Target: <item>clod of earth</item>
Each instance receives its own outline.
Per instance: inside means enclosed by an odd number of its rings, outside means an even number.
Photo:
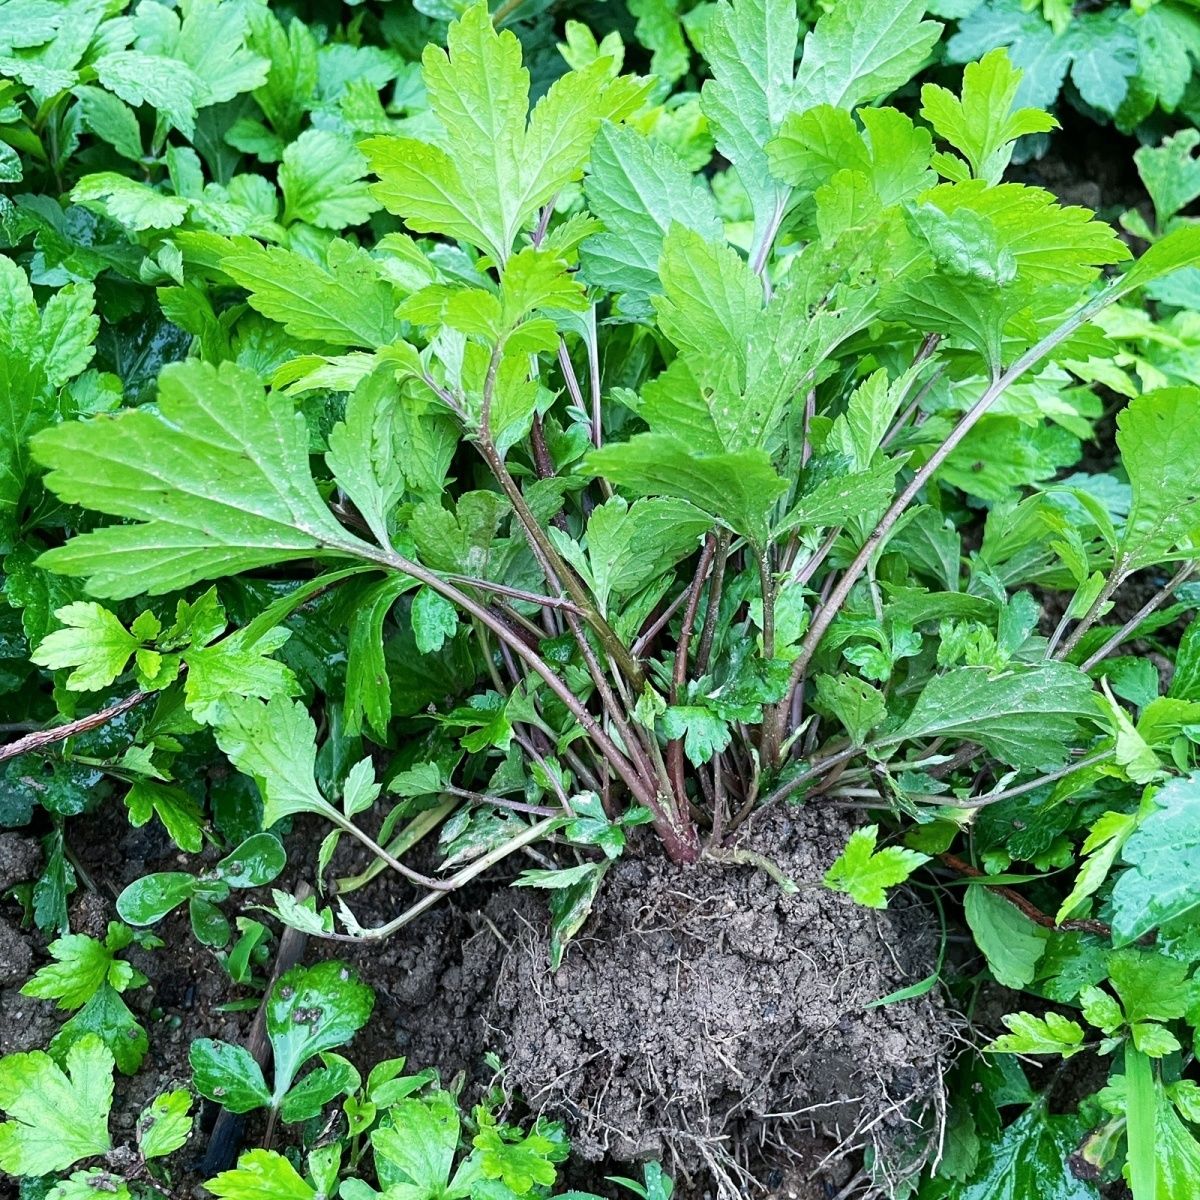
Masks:
[[[873,1008],[870,1003],[925,976],[932,970],[938,940],[928,910],[898,895],[887,912],[866,909],[821,887],[804,887],[788,896],[760,871],[710,862],[685,870],[656,857],[615,863],[590,919],[556,973],[549,970],[545,927],[527,923],[503,962],[490,1021],[499,1031],[509,1079],[534,1107],[569,1118],[576,1152],[592,1161],[662,1159],[685,1177],[712,1173],[721,1197],[741,1197],[773,1171],[837,1178],[837,1163],[853,1149],[871,1145],[896,1174],[920,1165],[936,1125],[941,1083],[957,1020],[936,994]],[[765,815],[752,834],[754,849],[769,855],[799,884],[817,880],[844,844],[850,828],[839,815],[803,810]]]

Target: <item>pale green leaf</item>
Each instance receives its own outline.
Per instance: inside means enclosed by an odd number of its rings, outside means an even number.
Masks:
[[[279,182],[284,198],[284,224],[299,220],[326,229],[340,230],[363,223],[380,206],[367,189],[367,160],[347,137],[327,130],[308,129],[285,148],[279,170]]]
[[[303,418],[283,396],[266,396],[254,374],[230,362],[216,368],[195,360],[165,368],[159,378],[159,410],[138,409],[88,422],[72,422],[44,431],[33,440],[34,455],[50,469],[46,485],[63,500],[140,523],[102,527],[48,552],[39,561],[50,570],[87,577],[93,593],[114,598],[173,590],[192,583],[330,550],[354,554],[361,545],[332,517],[313,484],[308,463],[308,434]]]
[[[929,860],[929,856],[902,846],[889,846],[876,851],[878,825],[869,825],[854,831],[841,854],[825,873],[824,882],[831,889],[849,894],[858,903],[874,908],[887,908],[886,889],[905,881],[915,869]]]
[[[63,1171],[81,1159],[106,1153],[110,1148],[107,1121],[112,1098],[114,1058],[96,1035],[86,1035],[66,1052],[65,1073],[42,1051],[14,1054],[0,1059],[0,1107],[10,1119],[0,1124],[0,1169],[15,1176],[36,1176]]]
[[[65,627],[48,634],[31,654],[31,661],[53,670],[74,668],[66,681],[67,689],[73,691],[93,691],[105,689],[124,672],[131,656],[138,648],[138,639],[128,632],[114,614],[97,603],[78,601],[55,611],[55,617]]]
[[[983,1049],[997,1053],[1032,1054],[1055,1054],[1068,1058],[1083,1048],[1084,1030],[1078,1023],[1049,1010],[1043,1018],[1025,1011],[1006,1015],[1001,1019],[1010,1032],[993,1040]]]
[[[255,1149],[242,1153],[235,1168],[220,1173],[204,1184],[205,1190],[222,1200],[316,1200],[317,1192],[298,1173],[286,1157],[266,1149]]]
[[[192,1095],[182,1088],[158,1095],[144,1108],[137,1121],[136,1130],[139,1150],[144,1159],[163,1157],[182,1147],[186,1142],[192,1130],[193,1119],[190,1112],[192,1101]]]

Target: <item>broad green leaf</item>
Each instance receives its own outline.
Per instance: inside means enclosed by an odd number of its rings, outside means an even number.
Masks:
[[[965,890],[964,909],[968,924],[979,948],[985,956],[994,977],[1001,985],[1019,990],[1026,988],[1034,979],[1038,962],[1045,950],[1048,932],[1036,925],[1013,905],[982,884],[972,884]]]
[[[263,826],[268,829],[284,817],[304,812],[313,812],[333,819],[337,812],[322,795],[315,781],[316,751],[316,726],[303,703],[279,698],[265,703],[253,699],[231,698],[222,708],[214,724],[214,732],[218,745],[236,768],[254,779],[264,797]]]
[[[1134,158],[1138,171],[1154,205],[1156,224],[1160,230],[1165,229],[1168,221],[1200,195],[1200,165],[1194,155],[1200,143],[1200,131],[1189,128],[1163,140],[1158,147],[1143,146],[1135,152]]]
[[[192,1095],[183,1088],[157,1095],[143,1110],[135,1124],[139,1151],[144,1159],[163,1157],[182,1147],[186,1142],[192,1130],[193,1120],[190,1112],[192,1101]]]
[[[50,469],[45,482],[61,499],[140,523],[96,529],[44,554],[39,561],[50,570],[87,577],[93,593],[112,598],[174,590],[195,582],[331,550],[353,553],[360,544],[338,524],[317,493],[308,466],[308,436],[303,417],[281,396],[266,396],[254,375],[230,362],[218,368],[194,361],[165,368],[159,378],[159,410],[138,409],[90,422],[72,422],[44,431],[33,439],[34,455]]]
[[[422,654],[439,652],[447,639],[453,637],[458,627],[457,612],[451,603],[427,587],[422,587],[413,598],[410,616],[417,648]]]
[[[1068,1162],[1085,1130],[1076,1117],[1049,1114],[1044,1103],[1038,1102],[1031,1105],[1001,1132],[984,1141],[977,1166],[967,1181],[953,1187],[954,1200],[1074,1200],[1099,1200],[1099,1193],[1093,1183],[1077,1178]]]
[[[1189,552],[1192,536],[1200,530],[1200,458],[1193,451],[1200,442],[1200,388],[1170,388],[1147,393],[1130,402],[1118,415],[1117,445],[1133,491],[1133,501],[1119,543],[1114,570],[1120,579],[1143,567],[1160,562],[1181,551]]]
[[[125,961],[115,958],[113,948],[87,934],[68,934],[50,943],[48,950],[54,962],[40,968],[21,990],[22,995],[55,1000],[59,1009],[72,1010],[80,1007],[108,981],[120,992],[135,978],[133,968]]]
[[[289,1089],[299,1070],[310,1059],[346,1043],[367,1023],[374,1005],[374,991],[359,980],[351,968],[337,961],[325,961],[310,967],[296,967],[286,973],[273,988],[267,1007],[266,1024],[273,1051],[275,1080],[273,1102],[278,1104]]]
[[[886,889],[905,881],[915,869],[929,860],[929,856],[901,846],[889,846],[876,851],[878,825],[870,825],[854,831],[842,852],[824,875],[824,883],[833,890],[846,893],[859,903],[871,908],[887,908]]]
[[[194,1086],[199,1093],[233,1113],[247,1112],[271,1104],[271,1093],[266,1084],[260,1067],[251,1054],[244,1047],[200,1037],[192,1042],[189,1051],[189,1059],[193,1072]]]
[[[1068,664],[1049,662],[1033,667],[1013,667],[995,674],[983,667],[959,667],[929,680],[903,726],[884,740],[889,744],[916,738],[951,736],[978,742],[1007,765],[1033,770],[1052,769],[1064,762],[1075,737],[1079,721],[1095,715],[1091,683],[1087,676]]]
[[[1004,48],[997,48],[964,69],[961,100],[938,84],[925,84],[922,89],[922,114],[939,136],[961,152],[970,168],[971,176],[993,185],[999,183],[1011,160],[1014,142],[1021,136],[1045,132],[1058,127],[1058,122],[1047,113],[1031,108],[1013,108],[1022,73],[1013,67]]]
[[[1112,892],[1114,945],[1128,945],[1164,922],[1192,913],[1200,904],[1200,824],[1196,821],[1200,808],[1200,776],[1194,775],[1168,782],[1153,798],[1153,807],[1124,842],[1120,856],[1130,867],[1119,876]]]
[[[296,695],[301,689],[294,673],[285,664],[270,656],[289,640],[290,630],[276,626],[252,641],[245,630],[237,630],[213,644],[189,649],[182,656],[187,668],[184,684],[185,703],[192,718],[203,723],[209,723],[219,711],[221,704],[232,696],[255,697],[266,700]]]
[[[372,189],[376,198],[417,232],[437,232],[485,250],[500,264],[506,261],[519,231],[530,222],[539,208],[582,173],[592,139],[603,119],[619,120],[636,109],[646,91],[641,83],[628,77],[611,78],[606,58],[557,79],[529,115],[529,74],[521,63],[521,45],[511,30],[496,33],[486,3],[473,4],[448,30],[446,51],[430,44],[424,52],[422,72],[430,105],[442,128],[435,143],[406,138],[372,138],[362,145],[381,182]]]
[[[604,223],[604,231],[587,238],[580,246],[581,271],[590,284],[621,294],[621,310],[635,315],[646,310],[648,298],[659,290],[658,267],[664,239],[673,224],[679,223],[712,243],[724,236],[712,194],[702,179],[692,174],[667,145],[649,139],[633,130],[605,123],[593,141],[585,190],[589,210]]]
[[[795,105],[800,111],[823,103],[852,110],[888,94],[907,83],[925,63],[940,34],[942,25],[924,19],[926,6],[922,0],[849,0],[832,8],[805,37],[797,80]]]
[[[106,689],[124,672],[130,658],[139,646],[139,640],[129,633],[114,614],[97,603],[80,601],[57,610],[54,615],[65,627],[47,635],[31,655],[31,661],[53,670],[74,668],[64,684],[69,691],[94,691]]]
[[[588,519],[586,577],[601,613],[608,613],[611,599],[632,596],[698,548],[700,539],[711,526],[711,520],[696,507],[684,501],[668,499],[642,499],[629,504],[620,497],[615,496],[594,509]]]
[[[993,1039],[984,1049],[996,1053],[1032,1054],[1056,1054],[1067,1058],[1083,1049],[1084,1029],[1076,1022],[1050,1010],[1043,1018],[1025,1011],[1003,1016],[1002,1021],[1011,1032]]]
[[[1121,278],[1115,290],[1115,297],[1119,298],[1172,272],[1183,268],[1196,266],[1200,261],[1200,226],[1188,225],[1176,229],[1150,246]]]
[[[0,1059],[0,1108],[9,1118],[0,1125],[0,1169],[15,1176],[37,1176],[65,1170],[78,1160],[106,1153],[110,1148],[107,1121],[112,1098],[114,1058],[98,1037],[90,1035],[83,1038],[66,1053],[65,1073],[42,1051],[14,1054]]]
[[[714,754],[727,748],[732,737],[729,724],[710,709],[701,705],[681,705],[668,707],[660,719],[661,730],[671,740],[683,739],[685,753],[694,766],[700,766],[710,761]]]
[[[1194,1194],[1197,1181],[1200,1177],[1200,1144],[1188,1126],[1179,1118],[1170,1102],[1158,1089],[1157,1093],[1156,1116],[1153,1139],[1154,1153],[1154,1200],[1189,1200]]]
[[[189,139],[194,132],[196,112],[201,95],[205,92],[205,84],[191,67],[180,61],[135,49],[124,49],[102,54],[93,64],[96,75],[102,85],[135,108],[147,103]]]
[[[765,544],[768,515],[788,484],[773,469],[768,455],[760,450],[701,455],[689,452],[685,444],[664,434],[639,434],[625,443],[611,444],[589,454],[585,464],[590,471],[638,495],[674,497],[690,503],[757,544]]]
[[[84,1037],[98,1036],[112,1053],[118,1070],[125,1075],[134,1075],[141,1066],[149,1047],[148,1035],[117,990],[108,983],[103,983],[80,1010],[60,1027],[47,1049],[56,1062],[62,1064],[68,1051]]]
[[[180,225],[191,209],[188,200],[161,192],[149,185],[114,172],[103,172],[84,176],[71,192],[71,199],[88,207],[94,208],[133,233],[149,230],[165,230]]]
[[[316,1200],[317,1191],[302,1178],[287,1158],[275,1152],[263,1149],[255,1149],[242,1153],[235,1168],[222,1172],[205,1182],[204,1189],[222,1200]]]
[[[347,137],[327,130],[308,129],[285,148],[279,170],[279,180],[284,199],[284,223],[299,220],[324,229],[340,230],[363,223],[380,206],[370,195],[365,178],[367,171],[367,160]]]
[[[414,1200],[445,1195],[459,1141],[460,1121],[456,1102],[448,1093],[439,1091],[425,1098],[405,1098],[390,1107],[385,1120],[370,1134],[380,1183],[388,1188],[396,1187],[400,1195],[412,1196]]]
[[[886,702],[883,694],[875,688],[851,675],[839,674],[821,674],[816,679],[816,703],[819,710],[829,713],[843,724],[854,745],[863,745],[874,728],[881,723],[886,715]]]
[[[193,896],[200,886],[195,876],[184,872],[160,872],[143,876],[127,885],[117,898],[116,905],[118,913],[124,921],[135,926],[146,926],[157,922],[179,905]]]
[[[326,247],[323,264],[295,251],[277,247],[264,247],[246,241],[220,259],[220,269],[250,292],[249,304],[268,318],[281,324],[293,337],[324,342],[334,346],[376,348],[390,344],[403,330],[394,315],[397,295],[370,254],[337,237]]]
[[[271,833],[261,832],[246,839],[215,864],[213,871],[217,877],[231,888],[250,888],[261,887],[274,880],[286,866],[286,854],[282,842]]]

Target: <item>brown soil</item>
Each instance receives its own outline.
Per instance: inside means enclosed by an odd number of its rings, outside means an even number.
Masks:
[[[887,912],[868,910],[819,886],[821,876],[843,846],[849,829],[842,818],[812,810],[770,814],[755,830],[755,844],[802,887],[789,897],[760,870],[714,863],[683,871],[656,857],[622,859],[610,872],[592,917],[556,974],[548,968],[544,922],[525,923],[501,970],[494,1013],[510,1078],[533,1108],[569,1116],[575,1152],[588,1161],[660,1158],[685,1179],[714,1183],[719,1197],[742,1197],[783,1173],[840,1187],[852,1171],[843,1160],[868,1144],[893,1163],[912,1160],[912,1143],[921,1143],[946,1061],[953,1022],[936,996],[875,1008],[864,1005],[931,972],[934,947],[927,913],[900,897]]]

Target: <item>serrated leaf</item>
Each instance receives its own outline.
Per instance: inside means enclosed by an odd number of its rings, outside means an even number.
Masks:
[[[637,107],[645,91],[639,82],[626,78],[611,79],[606,59],[558,78],[528,116],[529,74],[521,64],[521,45],[511,31],[496,32],[486,3],[469,7],[447,32],[447,51],[431,45],[423,52],[423,76],[431,107],[442,127],[437,143],[405,138],[373,138],[362,145],[381,182],[372,189],[375,196],[417,232],[438,232],[484,249],[501,265],[508,258],[517,234],[547,200],[581,174],[593,136],[603,119],[619,120]]]
[[[1076,1022],[1050,1010],[1043,1018],[1031,1013],[1023,1012],[1006,1015],[1001,1019],[1010,1032],[993,1040],[983,1049],[998,1053],[1029,1054],[1056,1054],[1067,1058],[1083,1049],[1084,1029]]]
[[[824,883],[833,890],[847,893],[858,903],[874,908],[887,908],[886,889],[905,881],[916,868],[929,860],[929,856],[901,846],[889,846],[876,851],[878,825],[871,825],[854,831],[841,854],[825,873]]]
[[[118,1070],[125,1075],[134,1075],[141,1067],[149,1047],[148,1035],[118,991],[108,983],[104,983],[78,1012],[60,1027],[48,1047],[50,1055],[61,1064],[71,1047],[87,1036],[98,1036],[112,1053]]]
[[[1117,444],[1133,490],[1132,504],[1120,538],[1114,571],[1121,577],[1188,547],[1193,534],[1200,531],[1200,462],[1191,449],[1200,443],[1200,388],[1172,388],[1149,392],[1135,399],[1118,414]]]
[[[317,1192],[299,1174],[286,1157],[266,1149],[254,1149],[244,1153],[238,1158],[237,1167],[218,1174],[204,1184],[205,1190],[222,1200],[316,1200]]]
[[[1047,662],[1032,668],[1011,668],[995,674],[982,667],[960,667],[933,678],[923,690],[906,722],[885,740],[892,743],[914,738],[954,735],[977,742],[1008,765],[1035,770],[1049,770],[1064,763],[1080,720],[1095,716],[1091,680],[1069,664]]]
[[[380,206],[367,189],[367,160],[347,137],[327,130],[308,129],[284,149],[279,170],[279,180],[285,203],[284,224],[300,220],[324,229],[340,230],[363,223]]]
[[[53,670],[73,668],[64,685],[71,691],[97,691],[108,687],[123,673],[139,643],[124,627],[114,614],[97,603],[80,601],[57,610],[55,616],[65,627],[47,635],[31,655],[31,661]]]
[[[0,1107],[10,1118],[0,1125],[0,1169],[17,1176],[37,1176],[65,1170],[81,1159],[108,1152],[110,1145],[107,1124],[112,1095],[114,1058],[97,1036],[87,1035],[66,1052],[65,1073],[42,1051],[10,1055],[0,1060]]]
[[[202,580],[312,555],[323,549],[351,550],[359,544],[332,516],[311,482],[305,422],[284,397],[266,396],[254,375],[231,362],[218,368],[196,361],[166,367],[159,378],[159,411],[135,410],[89,422],[70,422],[44,431],[33,440],[34,456],[49,468],[46,485],[63,499],[140,523],[96,529],[44,554],[39,561],[50,570],[87,577],[93,593],[112,598],[169,591]]]
[[[142,1111],[137,1120],[136,1131],[139,1151],[145,1160],[167,1156],[185,1144],[191,1132],[193,1121],[190,1111],[193,1097],[183,1088],[157,1095]]]

